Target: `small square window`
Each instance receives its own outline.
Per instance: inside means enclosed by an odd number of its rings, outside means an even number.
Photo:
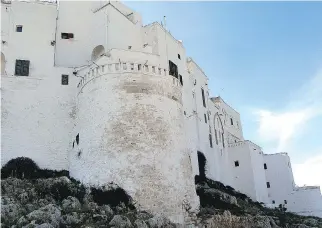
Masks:
[[[266,182],[267,186],[267,188],[270,188],[270,182]]]
[[[287,204],[287,200],[284,200],[284,204]]]
[[[272,200],[272,204],[275,204],[275,200]]]
[[[61,38],[64,39],[70,39],[74,38],[74,34],[72,33],[61,33]]]
[[[266,163],[264,163],[264,164],[264,168],[266,171],[267,167]]]
[[[239,165],[239,161],[235,161],[234,164],[235,162],[235,167],[238,167]]]
[[[69,75],[62,75],[61,82],[62,85],[68,85],[69,79]]]
[[[16,28],[16,32],[22,32],[22,30],[23,26],[21,25],[17,25]]]
[[[15,75],[18,76],[29,76],[29,71],[30,61],[28,60],[18,60],[17,58],[15,66]]]
[[[181,59],[181,57],[179,53],[178,55],[178,59]]]

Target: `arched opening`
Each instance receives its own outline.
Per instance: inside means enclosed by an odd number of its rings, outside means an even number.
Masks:
[[[206,158],[202,152],[199,151],[197,152],[198,156],[198,160],[199,172],[199,176],[202,177],[206,177]]]
[[[101,45],[99,45],[95,47],[92,52],[91,59],[93,61],[94,61],[100,57],[101,55],[105,53],[105,50],[103,46]]]
[[[5,73],[5,65],[6,63],[4,54],[1,52],[1,75],[4,75]]]

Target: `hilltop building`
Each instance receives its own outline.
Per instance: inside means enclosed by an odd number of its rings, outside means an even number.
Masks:
[[[42,168],[61,170],[69,170],[71,176],[88,185],[101,186],[113,181],[125,189],[144,209],[163,213],[174,221],[183,222],[186,216],[183,204],[187,203],[196,210],[199,204],[194,185],[194,176],[204,172],[207,177],[231,186],[268,206],[283,204],[290,210],[300,214],[322,216],[322,199],[319,187],[295,187],[289,157],[285,154],[265,155],[261,147],[244,138],[240,114],[226,103],[221,97],[209,97],[208,77],[192,58],[187,58],[182,41],[176,39],[158,22],[143,26],[141,16],[120,2],[100,1],[60,1],[59,6],[53,2],[1,1],[1,69],[2,121],[1,166],[14,158],[22,156],[31,158]],[[200,168],[200,160],[206,160],[206,171]]]

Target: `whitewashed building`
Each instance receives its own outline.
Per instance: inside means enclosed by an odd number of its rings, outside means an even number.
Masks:
[[[243,137],[240,114],[218,97],[209,97],[208,79],[204,72],[192,59],[187,57],[182,41],[177,40],[162,26],[157,22],[144,26],[140,15],[119,2],[99,1],[61,1],[59,6],[52,2],[1,1],[1,93],[2,97],[1,154],[1,166],[16,157],[24,156],[32,159],[42,168],[69,170],[71,176],[88,185],[101,186],[113,181],[125,189],[144,209],[163,213],[174,221],[183,222],[186,216],[183,205],[188,204],[197,211],[199,202],[194,185],[194,176],[202,172],[199,163],[201,156],[207,160],[205,176],[231,186],[248,195],[253,199],[267,204],[288,202],[289,210],[304,214],[317,214],[321,195],[317,188],[295,188],[292,174],[287,165],[272,155],[265,155],[260,147]],[[288,170],[282,177],[270,171],[271,164],[279,164],[281,171]],[[274,187],[284,181],[290,183],[282,192]],[[310,203],[305,206],[296,199],[305,200],[307,196]]]

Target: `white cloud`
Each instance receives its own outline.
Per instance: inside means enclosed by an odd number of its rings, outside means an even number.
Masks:
[[[257,118],[259,126],[258,131],[259,140],[262,142],[267,143],[275,142],[277,145],[276,152],[287,150],[289,144],[291,140],[296,134],[302,128],[313,118],[322,114],[322,70],[321,70],[304,85],[297,91],[286,105],[284,110],[273,111],[262,109],[258,109],[252,114],[255,114]]]
[[[287,152],[291,155],[291,160],[297,160],[296,155],[300,152],[292,150],[297,148],[298,140],[293,140],[301,132],[301,143],[310,143],[310,132],[305,132],[305,128],[309,125],[311,120],[316,117],[322,118],[322,70],[321,70],[304,85],[295,92],[283,110],[272,110],[258,109],[254,111],[258,121],[258,131],[257,138],[263,145],[264,151],[271,153],[282,152]],[[298,186],[309,185],[318,185],[322,186],[322,148],[317,148],[320,150],[310,153],[307,151],[302,151],[306,154],[307,158],[303,163],[293,164],[293,171],[295,182]],[[315,126],[316,128],[321,130],[321,136],[322,134],[322,126]],[[309,157],[313,154],[319,154],[314,157]]]
[[[295,180],[295,182],[298,186],[309,185],[318,185],[322,187],[322,148],[321,150],[321,155],[320,155],[310,158],[304,162],[300,164],[294,164],[293,167],[293,172]]]

